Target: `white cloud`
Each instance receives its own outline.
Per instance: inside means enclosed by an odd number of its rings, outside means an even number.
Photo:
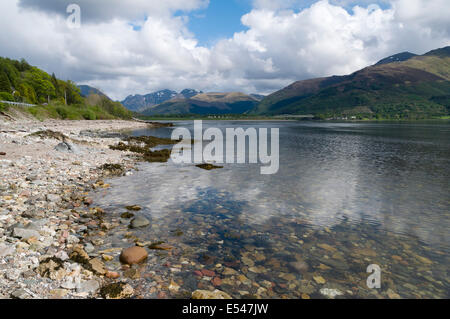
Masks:
[[[190,11],[203,6],[208,1],[198,0],[173,0],[161,2],[140,0],[126,1],[80,1],[82,9],[82,18],[88,16],[89,20],[79,29],[67,29],[64,13],[55,15],[56,1],[39,1],[39,10],[30,7],[30,0],[10,0],[0,2],[2,17],[0,21],[0,55],[15,58],[24,58],[50,72],[55,72],[58,76],[99,87],[113,98],[121,99],[129,94],[144,93],[163,88],[179,90],[190,87],[205,91],[232,90],[269,93],[299,79],[337,74],[347,74],[389,55],[406,50],[419,53],[450,44],[450,23],[447,18],[450,14],[447,0],[392,0],[388,9],[381,9],[376,6],[356,6],[349,12],[348,5],[356,1],[350,0],[341,1],[342,7],[337,0],[332,2],[321,0],[309,7],[295,11],[282,6],[273,6],[264,1],[258,1],[253,10],[242,17],[242,23],[249,29],[235,34],[232,38],[222,40],[209,48],[200,46],[195,37],[187,28],[187,17],[173,15],[178,10]],[[134,31],[129,22],[137,19],[144,14],[148,20],[139,20],[141,31]]]

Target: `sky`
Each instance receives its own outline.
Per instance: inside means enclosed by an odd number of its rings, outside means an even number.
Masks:
[[[60,78],[97,87],[113,99],[120,100],[131,94],[144,94],[163,89],[181,90],[191,88],[208,92],[240,91],[246,93],[269,94],[295,81],[316,77],[348,74],[372,64],[385,57],[405,51],[422,54],[434,49],[450,45],[450,7],[447,0],[163,0],[1,0],[0,8],[0,55],[16,59],[24,58],[29,62]],[[81,10],[80,28],[73,28],[67,22],[69,15],[66,10],[70,3],[77,3]]]

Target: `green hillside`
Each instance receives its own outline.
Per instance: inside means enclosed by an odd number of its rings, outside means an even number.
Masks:
[[[80,90],[72,81],[64,81],[57,79],[54,74],[50,75],[36,67],[30,65],[24,60],[18,61],[0,57],[0,100],[25,103],[37,105],[32,107],[27,107],[24,109],[39,119],[51,118],[62,119],[87,119],[91,120],[98,119],[131,118],[131,112],[125,109],[120,103],[111,101],[107,96],[99,96],[95,101],[82,97]],[[10,107],[6,104],[0,102],[0,110],[4,110]]]
[[[265,98],[252,112],[256,114],[274,115],[283,114],[313,114],[319,117],[330,118],[328,117],[355,116],[359,118],[414,119],[431,118],[448,116],[450,112],[449,98],[450,94],[450,56],[449,47],[432,51],[422,56],[414,56],[399,62],[386,63],[386,59],[381,63],[366,68],[346,76],[338,76],[299,81]]]

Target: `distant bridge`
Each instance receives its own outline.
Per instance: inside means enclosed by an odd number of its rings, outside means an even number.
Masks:
[[[4,103],[6,104],[19,106],[30,107],[37,106],[34,104],[30,104],[18,102],[4,101],[0,101],[0,103]]]

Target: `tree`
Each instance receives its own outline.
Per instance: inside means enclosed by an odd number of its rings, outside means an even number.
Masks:
[[[59,92],[59,86],[58,81],[54,73],[52,73],[51,80],[51,81],[57,92]]]
[[[5,92],[12,93],[11,84],[7,75],[5,71],[1,69],[0,74],[0,92]]]
[[[22,96],[23,97],[24,97],[27,102],[34,104],[37,102],[36,94],[32,86],[26,83],[22,83],[19,87],[19,90]]]

